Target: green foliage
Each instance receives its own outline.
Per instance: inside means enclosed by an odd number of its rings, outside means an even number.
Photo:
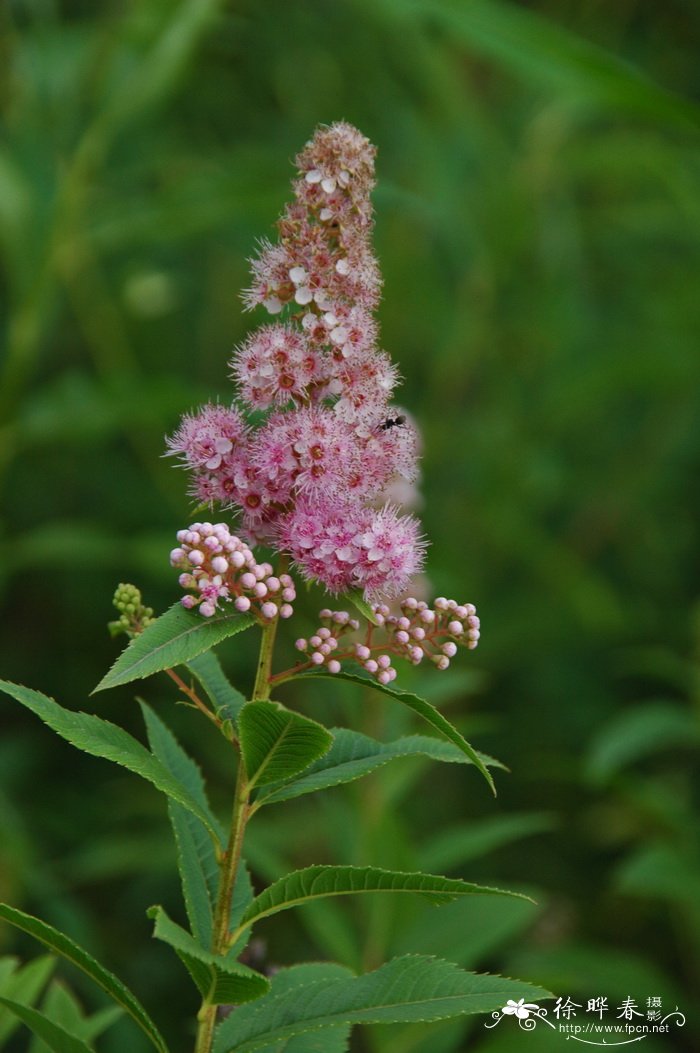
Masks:
[[[322,672],[303,674],[295,677],[296,680],[315,679],[326,677],[342,680],[375,690],[400,702],[417,714],[443,736],[459,748],[483,776],[494,794],[496,793],[493,779],[484,761],[454,726],[430,703],[412,693],[381,684],[366,677],[342,671],[334,675]]]
[[[511,896],[519,894],[422,873],[404,873],[372,867],[357,867],[322,865],[308,867],[280,879],[255,898],[241,919],[241,927],[251,925],[265,917],[321,898],[377,892],[412,893],[425,897],[436,904],[444,904],[462,896],[483,894]]]
[[[328,751],[333,740],[329,731],[317,722],[293,712],[278,703],[267,701],[253,701],[244,706],[239,713],[238,724],[242,755],[250,787],[272,783],[295,776]]]
[[[329,751],[320,759],[306,769],[300,777],[279,787],[270,786],[256,798],[257,806],[281,802],[331,787],[354,781],[380,768],[393,759],[421,756],[444,762],[470,764],[471,760],[458,746],[440,739],[417,735],[404,736],[390,743],[381,743],[359,732],[344,728],[335,728],[330,730],[333,736],[333,743]],[[502,767],[499,762],[482,754],[478,754],[485,766]]]
[[[687,1008],[695,997],[699,951],[696,734],[691,727],[698,696],[691,608],[697,598],[697,473],[700,376],[696,325],[699,246],[696,40],[700,23],[695,4],[601,5],[442,0],[239,5],[151,0],[120,7],[15,1],[3,13],[5,91],[0,169],[0,262],[5,303],[0,340],[0,484],[11,516],[0,534],[0,588],[5,598],[1,665],[5,678],[25,682],[80,700],[113,658],[102,627],[114,582],[125,576],[141,583],[158,610],[174,600],[167,550],[186,519],[183,477],[157,456],[180,414],[206,398],[229,398],[224,361],[250,324],[237,303],[246,258],[286,194],[290,157],[318,121],[347,116],[379,144],[378,240],[385,280],[381,338],[397,353],[405,383],[400,400],[418,417],[425,440],[423,484],[430,578],[437,592],[473,599],[483,608],[484,635],[471,681],[455,687],[431,669],[400,672],[407,689],[425,697],[514,770],[498,787],[503,814],[551,812],[559,825],[554,836],[510,840],[456,763],[427,774],[419,756],[377,769],[363,781],[256,816],[249,847],[256,884],[316,858],[321,843],[340,860],[413,870],[433,858],[470,865],[475,880],[509,883],[531,875],[541,908],[514,899],[465,899],[435,911],[408,897],[323,901],[280,918],[274,961],[331,953],[369,969],[389,954],[417,950],[591,994],[591,987],[661,989]],[[39,899],[75,933],[84,932],[148,985],[154,1011],[182,1035],[176,1012],[185,992],[177,961],[134,960],[129,912],[171,894],[162,829],[149,787],[135,785],[115,802],[113,772],[77,755],[69,770],[20,714],[5,709],[0,751],[0,864],[5,899]],[[371,1033],[374,1053],[457,1053],[488,1044],[458,1022]],[[358,730],[389,743],[412,731],[409,712],[347,702],[339,683],[329,699],[335,724],[351,711]],[[221,655],[238,684],[252,681],[253,662],[235,640]],[[210,791],[219,804],[230,775],[229,755],[213,752]],[[661,696],[673,707],[647,735],[633,715]],[[323,1031],[292,1039],[284,1053],[327,1052]],[[313,785],[315,763],[287,785],[262,787],[257,799]],[[178,710],[173,725],[189,749],[190,711]],[[311,685],[291,685],[286,702],[304,708]],[[310,595],[299,602],[299,616],[311,620],[322,602]]]
[[[39,1038],[55,1053],[92,1053],[91,1047],[86,1044],[83,1040],[70,1033],[41,1012],[28,1006],[0,996],[0,1004],[13,1013]]]
[[[226,956],[215,955],[207,951],[185,930],[171,920],[160,905],[149,909],[149,915],[154,921],[154,936],[170,945],[182,960],[203,997],[209,1004],[237,1004],[257,999],[269,989],[269,983],[264,976]]]
[[[187,661],[187,667],[203,688],[212,704],[219,719],[236,721],[241,708],[246,702],[246,697],[230,683],[223,670],[216,654],[212,651],[207,651]]]
[[[127,987],[113,974],[106,969],[69,937],[43,921],[4,903],[0,903],[0,918],[36,939],[54,952],[74,965],[88,976],[128,1013],[160,1053],[168,1053],[168,1049],[162,1036],[142,1005]],[[41,1036],[46,1042],[46,1035]]]
[[[351,1027],[346,1024],[338,1027],[328,1028],[318,1033],[307,1033],[282,1041],[282,1045],[276,1043],[272,1046],[263,1048],[262,1053],[311,1053],[346,1053],[350,1037]],[[352,971],[338,964],[313,962],[284,969],[275,975],[272,981],[272,988],[275,994],[301,989],[310,984],[320,981],[349,979],[353,977]]]
[[[86,1017],[76,998],[62,982],[54,981],[50,986],[41,1004],[42,1013],[65,1030],[88,1043],[98,1038],[122,1016],[123,1012],[119,1006],[110,1006]],[[46,1053],[49,1047],[37,1037],[30,1046],[29,1053]]]
[[[140,743],[123,729],[95,716],[67,710],[39,692],[0,680],[0,689],[35,713],[54,731],[73,745],[89,754],[110,760],[149,781],[169,797],[182,805],[203,822],[212,837],[219,838],[218,824],[207,808],[203,807],[181,782],[172,775],[169,770]]]
[[[219,1026],[213,1053],[252,1053],[273,1042],[323,1028],[346,1024],[438,1020],[448,1016],[490,1011],[501,1007],[508,998],[532,1001],[550,997],[549,993],[530,985],[494,976],[482,976],[466,973],[450,963],[416,955],[395,959],[374,972],[351,980],[318,980],[310,985],[277,994],[273,991],[257,1004],[234,1014]]]
[[[18,969],[16,960],[9,958],[0,958],[0,997],[11,1002],[18,1001],[27,1006],[32,1006],[39,998],[55,969],[55,959],[49,955],[38,959]],[[14,1031],[18,1023],[18,1019],[8,1007],[4,1010],[0,1009],[0,1049]]]
[[[553,829],[554,821],[553,816],[539,813],[504,815],[468,824],[460,824],[440,831],[424,843],[419,850],[421,865],[429,869],[449,870],[464,863],[484,856],[496,848],[508,845],[521,838]]]
[[[531,80],[541,81],[561,97],[618,112],[626,110],[682,126],[700,127],[700,109],[694,104],[659,87],[626,62],[535,13],[500,0],[471,0],[466,6],[457,0],[410,0],[408,7],[416,16],[438,26],[452,38],[503,64]]]
[[[213,845],[206,826],[194,815],[175,801],[169,800],[168,809],[177,849],[178,868],[188,917],[194,936],[204,946],[209,946],[212,938],[212,924],[219,877],[219,870]],[[197,765],[182,749],[172,733],[148,706],[141,704],[148,731],[149,744],[154,755],[191,793],[203,811],[210,813],[203,777]]]
[[[587,766],[588,777],[595,783],[604,783],[632,763],[666,749],[697,748],[700,743],[700,727],[696,718],[687,708],[669,701],[650,701],[623,712],[613,721],[607,723],[591,745]]]
[[[217,615],[209,619],[204,619],[195,612],[186,610],[178,602],[164,614],[149,624],[147,628],[132,640],[97,686],[96,692],[147,677],[157,672],[188,662],[223,640],[251,627],[255,623],[252,616],[238,614],[234,611]]]

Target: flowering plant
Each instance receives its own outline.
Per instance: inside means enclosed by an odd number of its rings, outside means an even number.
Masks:
[[[324,897],[368,893],[416,893],[438,904],[473,895],[515,895],[442,876],[361,866],[318,865],[291,872],[256,894],[245,861],[245,829],[261,809],[360,778],[396,757],[417,755],[473,765],[493,789],[491,765],[429,701],[395,687],[396,658],[445,670],[461,646],[472,650],[480,637],[475,606],[440,597],[431,605],[405,592],[423,564],[425,546],[417,519],[403,511],[417,476],[418,435],[406,412],[391,402],[398,372],[377,344],[376,309],[381,282],[371,246],[374,148],[356,129],[342,123],[319,129],[298,157],[293,200],[279,221],[279,244],[264,243],[252,264],[253,284],[244,297],[249,308],[259,305],[281,320],[258,327],[235,352],[232,365],[239,401],[229,406],[210,404],[183,419],[167,446],[188,468],[197,502],[229,509],[239,517],[235,535],[224,522],[198,521],[179,531],[170,559],[186,595],[157,619],[134,586],[120,585],[114,598],[119,616],[110,629],[131,639],[97,690],[166,672],[176,684],[184,701],[216,727],[235,754],[237,769],[231,821],[225,828],[210,807],[199,768],[152,709],[143,704],[148,749],[124,730],[95,716],[68,711],[39,692],[2,681],[1,687],[79,749],[114,761],[148,780],[168,797],[188,927],[171,919],[160,906],[151,909],[155,937],[172,946],[202,996],[194,1040],[195,1053],[345,1051],[353,1024],[434,1020],[547,998],[546,992],[517,981],[468,973],[445,961],[410,953],[359,977],[338,963],[310,963],[285,967],[271,977],[247,964],[246,951],[255,924],[271,915]],[[437,733],[382,744],[348,728],[331,729],[271,699],[274,690],[289,681],[326,676],[370,687],[412,710]],[[135,1021],[160,1053],[168,1050],[160,1031],[135,995],[68,937],[46,923],[5,904],[0,915],[82,969]],[[314,634],[296,640],[299,661],[289,669],[272,671],[277,626],[293,616],[297,587],[290,571],[345,601],[340,609],[323,608]],[[243,695],[229,682],[213,650],[220,641],[255,627],[261,632],[259,657],[253,691]],[[90,1045],[50,1014],[16,1000],[0,999],[56,1053],[85,1053]],[[270,560],[255,553],[260,544],[272,550]]]

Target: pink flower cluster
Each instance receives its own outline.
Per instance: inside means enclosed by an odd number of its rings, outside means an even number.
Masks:
[[[436,599],[433,606],[409,596],[400,605],[401,614],[393,614],[385,604],[375,604],[372,609],[378,628],[368,622],[364,642],[340,641],[343,637],[359,629],[359,622],[344,611],[322,610],[319,615],[322,624],[309,639],[297,639],[295,647],[308,658],[294,669],[294,673],[322,666],[335,675],[341,671],[343,661],[356,662],[382,685],[390,684],[397,676],[392,657],[401,657],[416,665],[427,659],[439,670],[447,670],[460,645],[474,650],[480,637],[480,622],[473,604],[461,604],[443,597]],[[384,638],[378,642],[375,637],[379,632]]]
[[[170,452],[180,456],[193,475],[193,492],[199,501],[240,509],[242,534],[251,542],[263,541],[292,556],[303,577],[321,582],[333,594],[360,588],[370,599],[400,595],[423,564],[424,546],[417,521],[388,503],[398,480],[411,481],[417,477],[418,439],[414,426],[391,401],[399,375],[387,355],[377,346],[378,328],[373,315],[378,303],[381,283],[371,244],[373,222],[370,194],[374,184],[374,146],[346,122],[319,129],[296,159],[298,175],[293,184],[294,197],[278,223],[279,243],[264,243],[252,266],[253,284],[244,296],[248,307],[261,306],[280,319],[255,329],[233,355],[232,370],[242,409],[211,404],[184,418],[169,442]],[[253,427],[246,419],[253,410],[266,415]]]
[[[180,585],[190,592],[182,598],[182,604],[187,610],[196,607],[205,618],[213,616],[223,601],[233,601],[236,610],[242,613],[250,612],[266,623],[277,617],[288,618],[293,614],[292,604],[296,597],[293,580],[286,574],[275,576],[269,563],[258,564],[251,549],[240,539],[231,534],[226,524],[213,524],[205,522],[193,524],[177,533],[178,546],[170,552],[170,564],[182,571],[179,580]]]

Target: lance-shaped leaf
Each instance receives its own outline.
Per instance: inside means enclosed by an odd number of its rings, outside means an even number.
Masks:
[[[326,865],[315,865],[289,874],[272,884],[253,900],[240,921],[241,929],[277,912],[330,896],[376,892],[411,893],[422,895],[436,904],[443,904],[463,896],[479,894],[513,896],[525,899],[521,894],[418,872],[406,872],[386,870],[382,868]]]
[[[363,1024],[434,1021],[461,1015],[488,1012],[499,1009],[509,1000],[521,999],[536,1004],[552,996],[547,991],[529,984],[496,976],[469,973],[450,963],[425,956],[411,955],[393,960],[374,972],[351,979],[320,981],[276,995],[272,993],[253,1005],[240,1007],[218,1027],[213,1053],[252,1053],[301,1034],[344,1024]]]
[[[3,959],[1,963],[0,976],[0,996],[7,999],[31,1006],[37,1000],[48,981],[56,965],[56,959],[49,954],[36,959],[21,968],[15,969],[15,959]],[[19,1025],[19,1019],[9,1009],[0,1009],[0,1048]]]
[[[222,719],[235,720],[246,701],[246,697],[230,683],[214,651],[207,651],[190,660],[186,663],[188,669],[197,679],[211,701],[218,716]]]
[[[28,1006],[0,997],[0,1004],[13,1013],[20,1020],[39,1038],[46,1044],[53,1053],[93,1053],[92,1049],[79,1037],[69,1032],[37,1010]]]
[[[252,626],[256,622],[252,616],[240,614],[234,610],[228,611],[207,619],[195,612],[186,610],[179,604],[175,604],[131,641],[92,693],[144,678],[155,673],[187,662],[211,648],[223,640]]]
[[[442,762],[472,764],[471,760],[459,747],[443,739],[419,735],[406,736],[388,743],[382,743],[358,732],[343,728],[335,728],[330,730],[333,736],[333,745],[327,754],[313,764],[296,779],[278,787],[269,786],[262,790],[256,800],[257,805],[276,803],[356,780],[376,770],[392,760],[405,757],[425,757]],[[478,753],[482,761],[488,767],[503,767],[500,762],[482,753]]]
[[[188,919],[195,937],[206,947],[211,943],[213,916],[219,878],[219,870],[213,844],[204,825],[193,815],[176,802],[169,801],[168,808],[176,843],[178,867]],[[156,758],[184,785],[205,812],[217,823],[211,812],[201,772],[195,761],[186,754],[170,730],[143,701],[141,705],[147,728],[149,743]]]
[[[147,913],[155,921],[154,936],[170,945],[182,960],[203,997],[212,1004],[239,1004],[259,998],[269,990],[269,981],[261,974],[230,958],[214,954],[206,950],[185,930],[170,919],[160,906],[154,906]]]
[[[304,987],[313,982],[354,978],[354,973],[346,967],[336,963],[324,962],[313,962],[281,969],[271,980],[271,995],[277,995]],[[347,1053],[351,1030],[349,1024],[326,1029],[313,1034],[300,1035],[264,1048],[259,1053]]]
[[[96,716],[65,709],[53,700],[39,692],[22,686],[0,680],[0,689],[31,710],[62,738],[90,755],[110,760],[139,775],[198,817],[217,841],[221,838],[218,824],[181,782],[154,756],[136,739],[123,729]]]
[[[335,675],[323,672],[305,673],[292,678],[298,680],[325,677],[337,680],[342,679],[375,690],[400,702],[416,713],[444,737],[458,747],[471,761],[486,780],[495,796],[496,791],[492,777],[480,755],[452,724],[431,704],[415,694],[384,685],[366,677],[341,671]]]
[[[132,1017],[160,1053],[169,1053],[165,1041],[143,1006],[128,988],[113,974],[106,969],[70,938],[45,922],[6,904],[0,902],[0,918],[31,936],[74,965],[86,974]]]
[[[246,704],[240,712],[238,722],[241,750],[250,785],[260,785],[289,778],[299,773],[328,751],[333,741],[330,733],[322,724],[287,709],[279,703],[268,701],[254,701]]]
[[[56,1024],[87,1043],[91,1043],[123,1017],[123,1010],[118,1006],[108,1006],[87,1017],[78,1000],[61,980],[53,981],[40,1005],[41,1012]],[[29,1048],[28,1053],[46,1053],[46,1045],[42,1040],[35,1038]],[[22,1004],[28,1004],[22,999]]]

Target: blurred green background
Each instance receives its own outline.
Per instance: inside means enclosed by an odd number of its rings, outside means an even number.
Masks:
[[[367,905],[309,907],[263,930],[271,963],[332,957],[369,968],[394,951],[432,951],[468,966],[533,980],[575,1000],[660,997],[689,1016],[685,1029],[644,1049],[696,1051],[700,1042],[700,844],[697,821],[700,682],[697,521],[700,456],[700,66],[700,8],[691,0],[532,1],[460,0],[123,0],[9,0],[1,8],[0,227],[3,341],[0,362],[0,586],[3,612],[0,672],[142,732],[129,689],[87,700],[118,648],[105,632],[115,583],[134,580],[157,610],[172,604],[179,591],[166,559],[175,530],[190,522],[185,480],[160,454],[181,413],[210,398],[231,396],[226,366],[232,345],[261,319],[242,315],[239,294],[257,238],[268,234],[289,192],[292,158],[320,121],[351,120],[378,145],[377,248],[384,274],[383,341],[406,377],[400,399],[418,419],[425,438],[423,493],[432,591],[477,603],[483,623],[482,645],[445,676],[401,675],[441,705],[477,745],[506,762],[495,803],[476,774],[407,761],[353,786],[262,816],[248,851],[258,885],[292,862],[356,861],[412,865],[530,891],[539,904],[393,905],[380,896]],[[194,998],[167,947],[150,943],[145,908],[158,901],[181,918],[163,801],[129,775],[79,755],[5,699],[0,706],[0,897],[63,926],[134,986],[179,1051],[189,1049]],[[364,1031],[352,1048],[373,1053],[498,1053],[527,1040],[477,1019],[448,1024]],[[330,723],[346,721],[386,738],[411,726],[376,696],[354,701],[338,686],[314,696],[284,695]],[[222,804],[231,782],[228,759],[208,730],[179,707],[165,679],[142,690],[213,770],[213,797]],[[253,657],[234,641],[221,652],[231,675],[250,678]],[[138,1035],[121,1023],[102,1040],[101,1049],[142,1051]],[[37,948],[3,931],[0,952],[32,957]],[[68,970],[61,973],[89,1010],[104,1004]],[[309,627],[322,599],[312,595],[299,610],[295,635]],[[538,1051],[563,1048],[539,1029]],[[28,1048],[16,1033],[7,1050]]]

